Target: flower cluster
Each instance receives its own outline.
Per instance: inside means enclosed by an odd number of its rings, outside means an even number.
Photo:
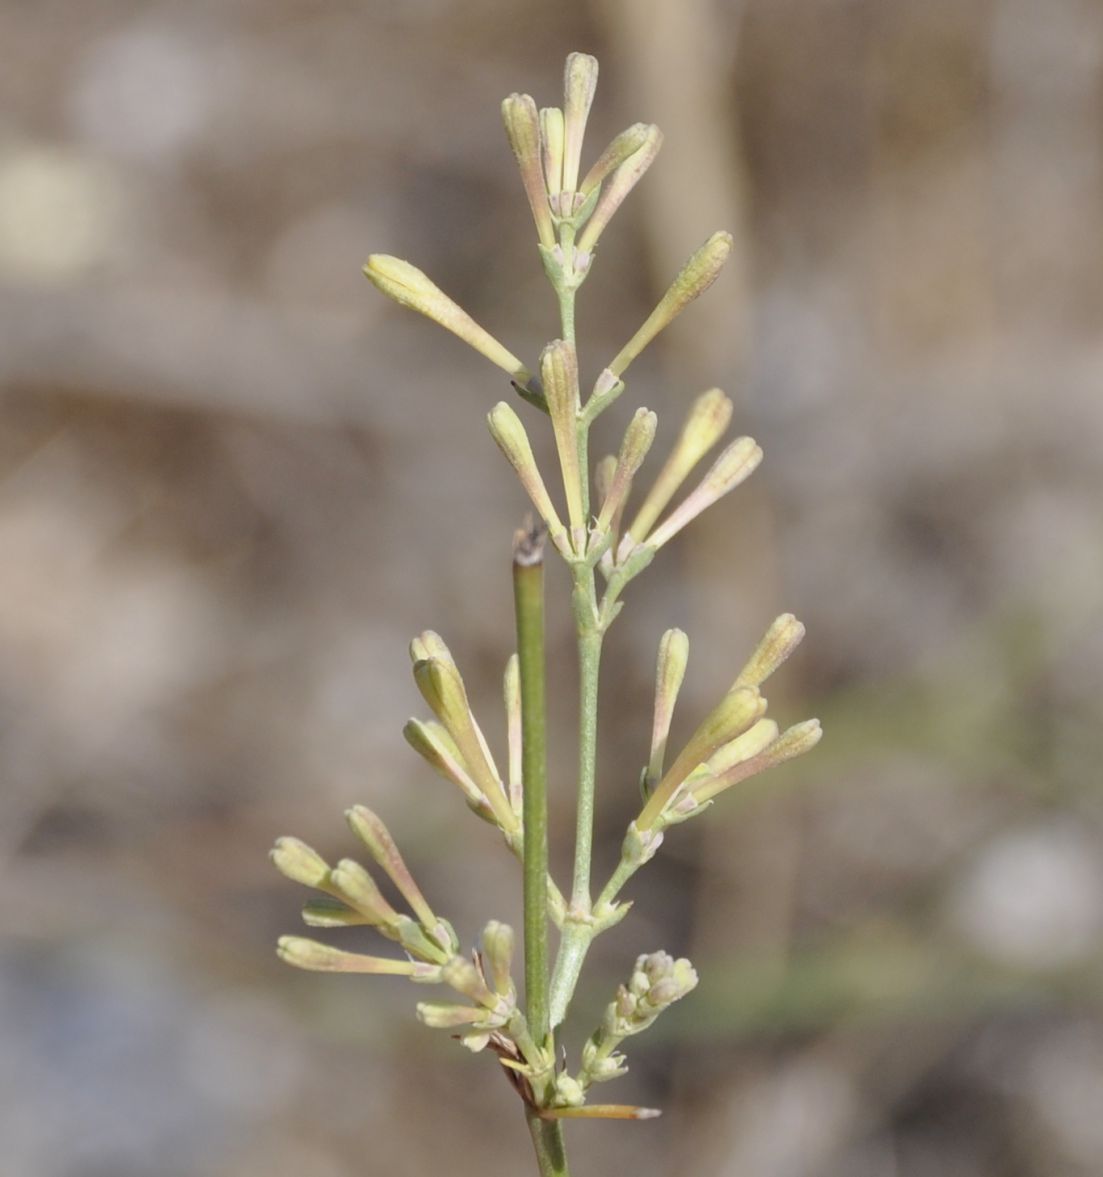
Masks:
[[[401,946],[404,960],[360,955],[299,937],[281,938],[279,954],[291,964],[310,969],[396,974],[449,986],[464,999],[461,1004],[420,1003],[417,1014],[428,1025],[453,1029],[471,1049],[492,1048],[523,1099],[532,1124],[582,1115],[646,1118],[648,1110],[585,1103],[590,1085],[624,1074],[623,1040],[648,1028],[659,1014],[694,988],[698,978],[690,963],[659,952],[641,956],[582,1051],[581,1069],[574,1075],[555,1069],[557,1028],[566,1015],[590,943],[629,910],[618,897],[631,876],[656,853],[667,829],[705,810],[722,791],[813,748],[822,734],[815,718],[782,730],[768,715],[763,685],[800,643],[805,627],[789,612],[778,617],[722,697],[675,755],[667,756],[671,722],[688,663],[688,638],[675,628],[660,640],[650,750],[640,777],[643,802],[624,839],[620,862],[595,900],[590,887],[596,766],[598,669],[603,638],[622,608],[624,590],[689,523],[755,472],[764,454],[753,438],[740,436],[724,445],[697,482],[693,471],[720,445],[733,416],[733,403],[718,387],[696,396],[665,458],[633,505],[633,494],[659,430],[656,414],[641,406],[629,419],[618,451],[589,466],[592,424],[624,393],[626,371],[648,344],[716,280],[733,247],[731,235],[717,231],[690,257],[648,317],[588,386],[582,382],[575,342],[574,302],[612,217],[656,158],[663,139],[657,127],[639,122],[616,136],[587,171],[582,169],[583,138],[597,82],[597,62],[577,52],[566,59],[563,106],[540,109],[530,95],[512,94],[502,104],[503,121],[534,221],[540,258],[559,302],[561,337],[546,345],[535,364],[526,363],[475,321],[420,270],[401,258],[371,255],[363,272],[384,295],[440,324],[508,374],[515,391],[550,420],[559,470],[552,487],[535,460],[526,425],[505,400],[489,411],[488,428],[542,521],[514,557],[517,651],[508,662],[503,681],[509,758],[503,775],[476,719],[454,658],[439,634],[426,630],[410,643],[413,678],[432,717],[408,720],[405,739],[433,769],[458,789],[468,807],[498,831],[524,867],[526,1008],[520,1010],[511,973],[513,932],[494,920],[485,927],[481,952],[463,956],[451,926],[432,912],[380,820],[360,805],[349,812],[350,824],[413,913],[400,913],[384,898],[368,871],[347,858],[332,868],[298,839],[281,838],[272,856],[283,874],[322,893],[302,914],[313,927],[368,925]],[[566,896],[547,875],[542,579],[523,581],[518,569],[543,562],[543,530],[568,567],[580,667],[578,819],[572,887]],[[542,1172],[562,1174],[560,1138],[533,1130]],[[548,968],[547,920],[562,932],[553,971]]]

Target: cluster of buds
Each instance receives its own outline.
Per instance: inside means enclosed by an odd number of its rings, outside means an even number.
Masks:
[[[697,973],[688,959],[674,959],[665,951],[639,955],[628,983],[619,986],[614,1001],[607,1006],[601,1023],[584,1045],[582,1053],[582,1067],[577,1077],[561,1075],[557,1081],[557,1097],[568,1106],[581,1104],[590,1085],[620,1077],[628,1071],[624,1055],[617,1050],[625,1038],[648,1029],[661,1013],[694,989],[698,982]]]
[[[458,938],[450,923],[433,912],[410,872],[383,822],[365,806],[355,806],[346,813],[349,825],[408,904],[413,915],[397,911],[383,895],[369,871],[353,859],[343,859],[331,867],[314,849],[295,837],[280,837],[271,853],[272,862],[285,877],[320,892],[321,898],[307,904],[301,912],[306,925],[317,928],[369,926],[400,945],[406,954],[405,960],[346,951],[303,936],[282,936],[278,943],[278,955],[289,965],[314,971],[406,976],[416,982],[445,984],[468,1000],[466,1005],[419,1003],[418,1016],[427,1025],[461,1030],[459,1037],[471,1050],[481,1050],[502,1027],[515,1026],[519,1016],[511,970],[514,936],[509,926],[492,920],[484,929],[481,953],[474,953],[470,959],[460,954]]]
[[[622,852],[623,860],[634,868],[651,858],[661,843],[664,829],[702,811],[716,795],[750,777],[813,749],[823,734],[818,719],[808,719],[781,731],[774,720],[766,717],[767,700],[759,688],[793,652],[804,636],[805,628],[792,614],[783,614],[774,620],[752,655],[718,704],[708,713],[668,769],[664,769],[670,725],[688,661],[688,639],[681,630],[671,629],[662,636],[658,657],[650,758],[640,777],[645,806],[630,826]]]

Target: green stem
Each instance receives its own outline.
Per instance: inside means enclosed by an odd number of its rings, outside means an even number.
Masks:
[[[580,698],[578,790],[575,855],[569,915],[588,915],[590,908],[590,881],[595,803],[599,669],[603,635],[596,618],[597,609],[591,568],[579,568],[577,572],[575,599],[579,625],[578,635]]]
[[[544,1046],[549,1029],[547,894],[548,845],[547,816],[543,536],[527,532],[521,534],[514,548],[513,572],[522,720],[524,958],[527,1023],[538,1046]]]
[[[564,1146],[562,1126],[558,1121],[541,1119],[533,1109],[526,1109],[526,1116],[537,1159],[541,1177],[570,1177]]]

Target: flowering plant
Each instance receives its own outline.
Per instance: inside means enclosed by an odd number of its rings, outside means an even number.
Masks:
[[[575,346],[575,295],[594,263],[597,245],[612,216],[654,160],[663,139],[657,127],[637,123],[616,137],[584,175],[581,171],[583,137],[599,70],[593,57],[573,52],[566,61],[564,107],[539,109],[530,96],[513,94],[502,103],[503,120],[534,218],[541,261],[559,302],[561,338],[546,345],[533,371],[471,318],[414,265],[386,254],[369,257],[364,273],[382,293],[450,330],[508,374],[517,394],[551,421],[562,482],[562,513],[539,470],[522,419],[505,400],[489,411],[489,431],[526,490],[537,517],[515,536],[513,555],[516,645],[503,677],[508,756],[502,773],[470,705],[460,672],[443,638],[429,630],[410,643],[414,680],[433,718],[409,720],[403,734],[430,766],[459,790],[468,807],[497,830],[523,867],[523,1003],[514,979],[514,932],[496,919],[486,925],[479,948],[464,954],[452,925],[429,905],[380,818],[359,804],[347,813],[349,825],[410,909],[400,912],[384,897],[371,873],[352,858],[330,865],[297,838],[280,838],[271,855],[280,872],[320,893],[302,912],[311,928],[370,926],[404,950],[399,958],[349,952],[300,936],[281,937],[278,954],[289,964],[311,970],[392,974],[451,989],[460,1000],[418,1003],[417,1016],[428,1026],[450,1029],[470,1051],[492,1051],[522,1100],[542,1177],[567,1175],[561,1121],[586,1116],[644,1119],[656,1110],[589,1102],[590,1088],[626,1072],[621,1045],[696,986],[693,965],[660,951],[640,956],[587,1042],[574,1074],[557,1062],[557,1039],[593,939],[626,916],[622,888],[657,851],[668,828],[701,814],[719,794],[752,775],[813,748],[822,733],[814,718],[780,732],[760,688],[804,636],[803,626],[789,613],[777,618],[727,691],[675,756],[667,756],[668,733],[689,657],[687,635],[673,628],[660,639],[650,749],[640,775],[641,809],[626,831],[619,863],[595,898],[591,870],[596,774],[598,678],[603,638],[623,607],[622,594],[681,530],[755,471],[763,452],[748,436],[729,442],[697,484],[671,509],[671,502],[729,425],[733,403],[717,388],[696,397],[665,461],[631,516],[627,509],[633,485],[656,436],[656,414],[640,407],[628,423],[619,452],[597,461],[591,481],[589,447],[592,424],[624,393],[626,370],[649,342],[715,280],[732,247],[730,234],[716,232],[693,254],[645,322],[603,370],[583,398]],[[571,888],[563,892],[548,874],[543,561],[549,543],[568,566],[579,661],[579,725],[575,854]],[[560,933],[554,964],[549,953],[549,924]]]

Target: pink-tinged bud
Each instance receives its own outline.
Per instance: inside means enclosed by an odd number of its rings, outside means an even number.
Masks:
[[[547,346],[542,353],[540,364],[541,378],[555,437],[562,473],[572,538],[582,535],[584,543],[586,521],[583,506],[582,474],[579,460],[578,435],[579,391],[577,359],[573,345],[566,341],[557,340]]]
[[[651,129],[648,124],[636,123],[615,137],[583,179],[579,190],[586,197],[602,184],[606,177],[642,147]]]
[[[668,737],[675,706],[684,678],[688,661],[689,644],[687,635],[681,630],[675,628],[665,632],[660,642],[657,661],[653,724],[650,755],[646,778],[648,793],[655,788],[662,776]]]
[[[607,530],[623,508],[635,476],[643,462],[654,440],[657,424],[656,413],[641,407],[635,414],[625,433],[611,485],[601,507],[596,525],[599,532]]]
[[[541,153],[540,116],[532,96],[514,93],[502,102],[502,116],[507,136],[518,165],[537,229],[540,243],[549,248],[555,244],[555,235],[543,175]]]
[[[372,925],[383,928],[393,928],[397,922],[399,914],[382,895],[377,885],[363,866],[351,859],[342,859],[330,873],[330,880],[334,893],[355,910],[361,913]]]
[[[663,136],[658,127],[651,125],[647,129],[642,144],[616,168],[601,194],[577,241],[577,248],[584,253],[590,253],[612,217],[653,162],[662,144]],[[610,365],[618,376],[624,370]]]
[[[561,109],[553,107],[540,109],[540,124],[544,171],[547,191],[553,213],[560,214],[570,211],[559,209],[559,196],[563,189],[564,129],[564,115]]]
[[[724,744],[741,735],[762,717],[766,709],[766,700],[754,688],[740,688],[728,692],[697,729],[649,798],[636,822],[638,828],[643,831],[651,827],[686,778]]]
[[[654,484],[648,493],[629,529],[632,535],[640,542],[645,541],[654,523],[700,460],[718,441],[729,424],[733,408],[731,400],[717,387],[701,394],[693,401],[678,438]]]
[[[438,922],[402,857],[387,827],[375,813],[363,805],[356,805],[345,812],[346,819],[351,829],[367,848],[376,864],[386,873],[425,929],[433,930]]]
[[[818,719],[810,719],[791,727],[753,756],[731,765],[718,775],[703,781],[693,789],[693,795],[700,804],[709,801],[719,793],[767,769],[777,766],[809,751],[819,743],[823,733]]]
[[[762,450],[754,440],[747,436],[736,440],[724,450],[698,486],[650,535],[647,541],[647,546],[658,549],[706,509],[739,485],[755,470],[762,460]]]
[[[418,268],[403,260],[392,256],[377,254],[370,256],[363,268],[364,275],[382,292],[400,305],[421,313],[454,334],[497,366],[507,372],[518,385],[526,386],[533,376],[519,360],[444,293]]]
[[[596,89],[598,74],[598,64],[595,58],[586,54],[572,52],[566,59],[564,79],[564,125],[563,190],[572,193],[577,189],[582,147],[587,122]]]

